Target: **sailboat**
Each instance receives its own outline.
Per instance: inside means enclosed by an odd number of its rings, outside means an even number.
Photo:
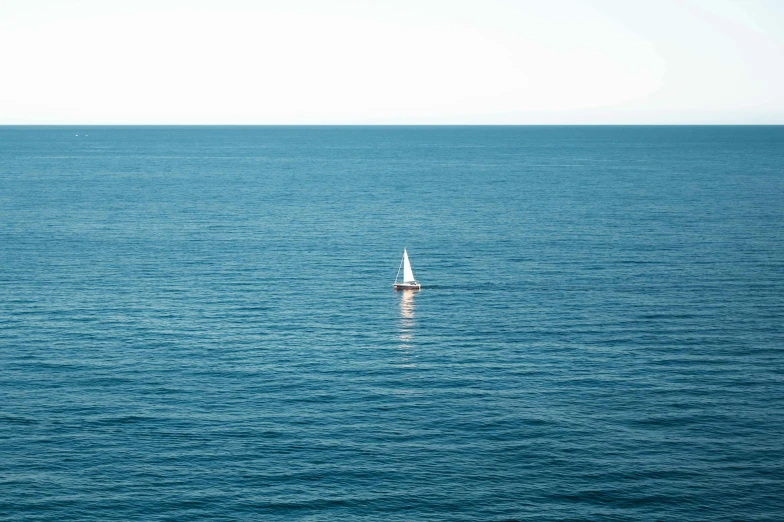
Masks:
[[[402,260],[393,286],[395,290],[420,289],[420,284],[415,280],[408,257],[406,249],[404,249]],[[401,267],[403,271],[403,279],[401,283],[398,283]]]

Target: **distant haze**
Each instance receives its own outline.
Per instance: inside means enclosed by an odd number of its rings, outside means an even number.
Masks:
[[[384,2],[339,1],[141,0],[130,2],[19,0],[0,0],[0,124],[495,124],[730,123],[784,123],[784,1],[665,0],[645,1],[599,0],[504,1],[498,0],[464,1],[399,0]]]

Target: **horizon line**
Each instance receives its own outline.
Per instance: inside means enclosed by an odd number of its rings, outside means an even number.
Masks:
[[[784,126],[784,122],[779,123],[0,123],[0,127],[636,127],[729,127],[752,126],[765,126],[769,127]]]

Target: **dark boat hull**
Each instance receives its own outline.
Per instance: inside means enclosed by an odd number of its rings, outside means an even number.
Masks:
[[[417,290],[421,289],[419,284],[414,285],[406,284],[393,284],[394,290]]]

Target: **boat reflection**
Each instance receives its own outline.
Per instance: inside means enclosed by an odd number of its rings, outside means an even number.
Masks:
[[[419,291],[415,290],[404,290],[400,292],[400,312],[399,335],[399,339],[401,343],[401,348],[407,349],[412,347],[410,344],[413,338],[415,310],[414,296]]]

